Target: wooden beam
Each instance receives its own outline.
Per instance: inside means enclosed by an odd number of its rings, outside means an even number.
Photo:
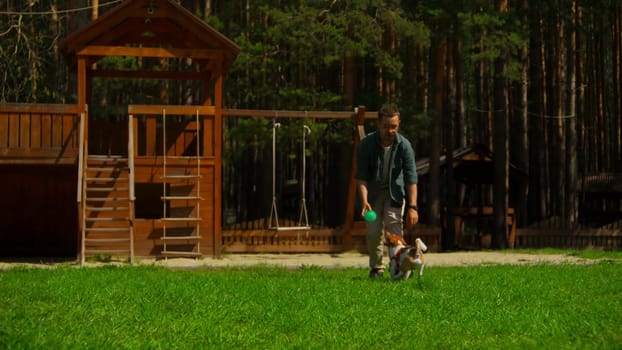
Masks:
[[[222,109],[223,116],[234,117],[257,117],[280,118],[294,119],[299,118],[322,119],[350,119],[356,116],[358,114],[354,112],[315,111],[304,111],[282,110],[262,110],[240,109]],[[364,119],[373,119],[377,118],[377,112],[365,112]]]
[[[186,57],[196,59],[222,59],[224,53],[220,50],[208,49],[191,49],[169,48],[128,47],[124,46],[88,46],[78,51],[77,56],[119,56],[142,57],[175,58],[182,58]]]
[[[92,77],[119,78],[142,79],[159,79],[182,80],[204,80],[206,76],[204,72],[192,72],[170,71],[134,71],[112,70],[92,70],[90,73]]]
[[[214,115],[216,110],[214,106],[188,105],[128,105],[128,114],[137,115],[145,114],[146,115],[161,115],[165,109],[167,114],[168,115],[195,115],[198,109],[199,115]]]
[[[0,113],[15,113],[17,114],[21,113],[44,114],[78,114],[82,112],[77,104],[40,104],[18,103],[0,103]]]
[[[87,65],[86,58],[82,57],[79,57],[78,60],[77,75],[78,79],[77,86],[78,106],[83,110],[87,103]]]

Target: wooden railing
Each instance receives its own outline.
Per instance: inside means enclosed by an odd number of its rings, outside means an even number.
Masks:
[[[85,165],[85,161],[87,156],[87,150],[85,145],[84,140],[86,136],[86,117],[85,113],[81,113],[80,117],[79,136],[79,143],[78,162],[78,166],[77,197],[77,201],[79,204],[82,202],[83,186],[83,173]]]
[[[44,104],[0,104],[0,163],[49,163],[53,164],[74,163],[79,151],[79,131],[80,115],[83,111],[76,105]]]
[[[133,116],[130,114],[128,118],[128,163],[130,180],[129,183],[129,201],[135,201],[135,178],[134,180],[135,174],[134,163],[135,153],[134,136],[133,138],[134,133]]]
[[[130,238],[130,263],[134,263],[135,245],[134,239],[135,235],[134,227],[135,213],[135,203],[136,199],[135,194],[135,159],[134,130],[134,123],[132,115],[128,115],[128,156],[129,178],[129,208],[130,216],[129,220]]]

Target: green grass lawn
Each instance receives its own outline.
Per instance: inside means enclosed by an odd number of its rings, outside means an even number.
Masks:
[[[195,270],[174,270],[160,267],[136,266],[89,268],[62,267],[53,269],[16,268],[0,272],[0,349],[202,349],[206,348],[239,349],[583,349],[621,349],[622,342],[622,264],[610,261],[590,265],[553,265],[428,268],[420,286],[415,278],[404,282],[391,282],[387,276],[382,280],[368,280],[366,269],[323,269],[309,265],[297,270],[262,267],[243,269]]]

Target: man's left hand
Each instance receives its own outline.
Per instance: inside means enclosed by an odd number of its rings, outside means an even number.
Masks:
[[[406,221],[406,225],[407,227],[411,227],[417,224],[419,220],[419,218],[418,211],[412,208],[408,208],[407,210]]]

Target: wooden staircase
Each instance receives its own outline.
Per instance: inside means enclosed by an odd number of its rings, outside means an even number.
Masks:
[[[88,155],[83,173],[83,184],[84,202],[82,206],[82,236],[81,259],[82,265],[88,256],[100,256],[104,257],[121,256],[127,256],[130,263],[134,262],[133,235],[133,203],[130,199],[130,169],[127,158],[122,156],[108,156]]]

